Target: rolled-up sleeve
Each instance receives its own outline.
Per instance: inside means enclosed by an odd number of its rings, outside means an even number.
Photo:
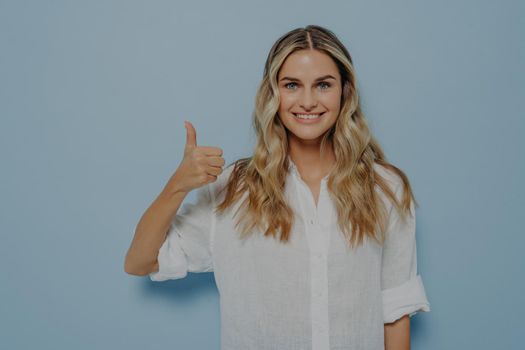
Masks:
[[[171,279],[177,279],[185,277],[188,272],[206,272],[213,271],[213,267],[211,247],[211,239],[214,229],[214,212],[213,214],[214,200],[210,183],[197,189],[196,201],[183,203],[181,207],[173,219],[165,240],[159,250],[158,259],[159,270],[155,272],[150,273],[149,276],[152,281],[163,281]]]
[[[414,201],[411,201],[410,214],[403,220],[393,205],[390,211],[388,228],[382,254],[382,268],[381,281],[384,323],[391,323],[405,315],[411,316],[420,311],[429,312],[430,308],[425,291],[421,276],[417,274],[416,224]],[[395,191],[397,197],[401,199],[402,184],[398,184]]]

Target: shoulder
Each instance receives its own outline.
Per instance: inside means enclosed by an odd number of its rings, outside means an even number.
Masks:
[[[390,197],[389,203],[393,198],[386,194],[386,191],[390,190],[399,203],[407,203],[407,196],[412,198],[412,192],[408,178],[403,171],[394,165],[385,162],[383,163],[374,163],[374,168],[376,177],[375,181],[381,195],[385,197]],[[389,189],[385,188],[386,185]],[[381,179],[377,178],[381,176]]]
[[[374,166],[373,166],[375,173],[379,175],[390,185],[393,190],[398,188],[403,185],[403,180],[401,176],[395,169],[398,169],[392,165],[385,165],[374,162]]]

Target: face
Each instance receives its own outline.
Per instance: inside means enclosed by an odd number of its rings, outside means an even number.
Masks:
[[[334,124],[340,111],[340,101],[342,92],[341,79],[337,66],[330,56],[317,50],[298,50],[287,57],[280,70],[277,78],[280,96],[280,103],[278,114],[281,121],[289,132],[289,143],[297,142],[314,145],[319,143],[324,133],[328,131]]]

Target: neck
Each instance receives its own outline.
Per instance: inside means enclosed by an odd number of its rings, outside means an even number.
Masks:
[[[320,142],[314,143],[306,143],[298,140],[290,139],[289,145],[288,154],[297,167],[303,178],[307,180],[318,180],[326,176],[331,170],[335,163],[335,156],[333,150],[332,144],[328,142],[323,156],[321,156]]]

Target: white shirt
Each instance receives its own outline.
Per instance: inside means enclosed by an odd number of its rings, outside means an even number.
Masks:
[[[289,157],[291,166],[285,188],[285,196],[297,215],[289,243],[284,244],[271,237],[266,237],[258,230],[245,241],[241,241],[236,230],[233,216],[244,197],[223,215],[213,214],[213,206],[223,200],[224,193],[218,194],[233,169],[233,164],[226,168],[216,181],[197,189],[197,200],[183,203],[173,221],[165,241],[158,252],[159,271],[149,274],[152,281],[183,278],[190,272],[204,272],[213,271],[220,298],[221,326],[221,350],[296,350],[333,350],[338,349],[375,350],[384,349],[384,323],[392,322],[407,314],[411,316],[419,311],[431,311],[421,278],[417,273],[415,229],[415,214],[403,225],[394,209],[390,211],[389,227],[384,248],[368,237],[357,250],[349,250],[337,223],[337,214],[326,187],[327,175],[321,182],[319,199],[316,207],[311,190],[301,178],[296,166]],[[397,196],[401,196],[401,179],[377,163],[375,168],[391,182]],[[378,190],[388,208],[392,209],[392,203]]]

